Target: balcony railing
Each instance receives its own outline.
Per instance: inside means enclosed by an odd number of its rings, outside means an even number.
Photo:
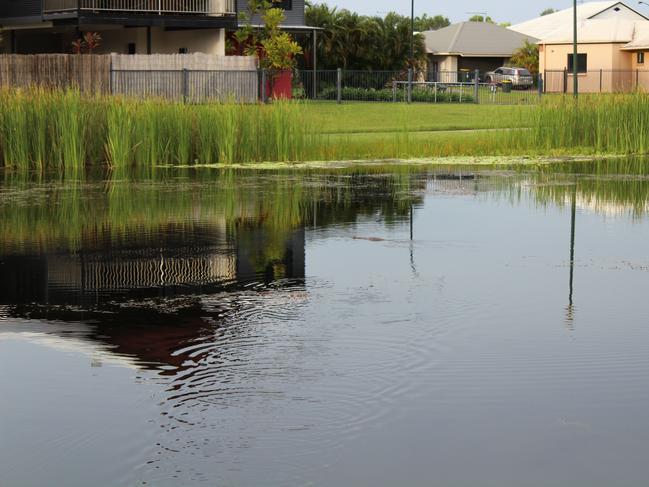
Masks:
[[[107,14],[116,13],[126,13],[152,15],[188,15],[227,16],[236,14],[235,0],[43,0],[43,15],[65,14],[82,12],[103,13]]]

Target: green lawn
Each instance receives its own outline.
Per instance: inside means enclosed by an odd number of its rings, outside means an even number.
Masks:
[[[520,125],[526,111],[534,109],[528,106],[512,106],[461,104],[416,104],[408,105],[400,103],[346,102],[340,105],[330,102],[311,102],[303,104],[307,119],[312,121],[319,132],[327,134],[361,134],[405,132],[423,132],[505,128],[514,128]]]

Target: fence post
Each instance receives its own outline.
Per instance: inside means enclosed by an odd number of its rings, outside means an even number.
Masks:
[[[599,79],[600,85],[599,92],[602,93],[603,87],[603,69],[600,69],[600,75]]]
[[[397,101],[397,81],[395,80],[392,81],[393,99],[393,103],[396,103]]]
[[[568,77],[567,73],[567,69],[564,69],[563,78],[563,93],[566,94],[567,92]]]
[[[340,104],[342,103],[342,69],[338,67],[337,72],[337,103]]]
[[[547,91],[546,83],[547,79],[547,70],[544,70],[542,81],[543,81],[543,93],[545,94]]]
[[[114,85],[113,78],[114,74],[112,58],[111,56],[111,61],[109,71],[109,93],[110,95],[114,95]]]
[[[408,70],[408,84],[407,97],[407,101],[409,104],[412,103],[412,99],[413,79],[413,69],[411,66]]]
[[[639,86],[639,69],[636,69],[636,91],[638,90]]]
[[[183,103],[187,104],[189,93],[189,70],[185,67],[182,72],[183,77],[182,78],[182,85]]]
[[[261,83],[261,100],[263,104],[266,104],[268,95],[267,88],[267,73],[265,69],[261,69],[260,71],[261,77],[260,75]]]
[[[477,68],[475,71],[474,88],[474,93],[475,103],[478,104],[480,103],[479,96],[479,92],[480,72]]]
[[[538,75],[538,92],[539,100],[541,99],[544,92],[544,77],[540,72]]]

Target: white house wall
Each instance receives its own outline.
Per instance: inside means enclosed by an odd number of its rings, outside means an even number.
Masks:
[[[178,54],[181,48],[187,49],[189,53],[200,53],[225,56],[225,29],[186,30],[166,31],[161,28],[152,28],[151,36],[152,46],[152,52],[156,54]],[[101,31],[102,39],[101,52],[126,54],[130,43],[136,44],[136,54],[147,54],[147,39],[146,28],[125,29]]]
[[[459,69],[458,56],[443,56],[439,58],[439,72],[452,72],[457,73]]]

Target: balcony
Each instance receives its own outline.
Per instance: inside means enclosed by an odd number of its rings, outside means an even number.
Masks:
[[[43,0],[43,16],[47,18],[66,17],[77,17],[89,15],[98,15],[102,16],[121,15],[170,16],[191,16],[228,17],[236,15],[236,0]]]

